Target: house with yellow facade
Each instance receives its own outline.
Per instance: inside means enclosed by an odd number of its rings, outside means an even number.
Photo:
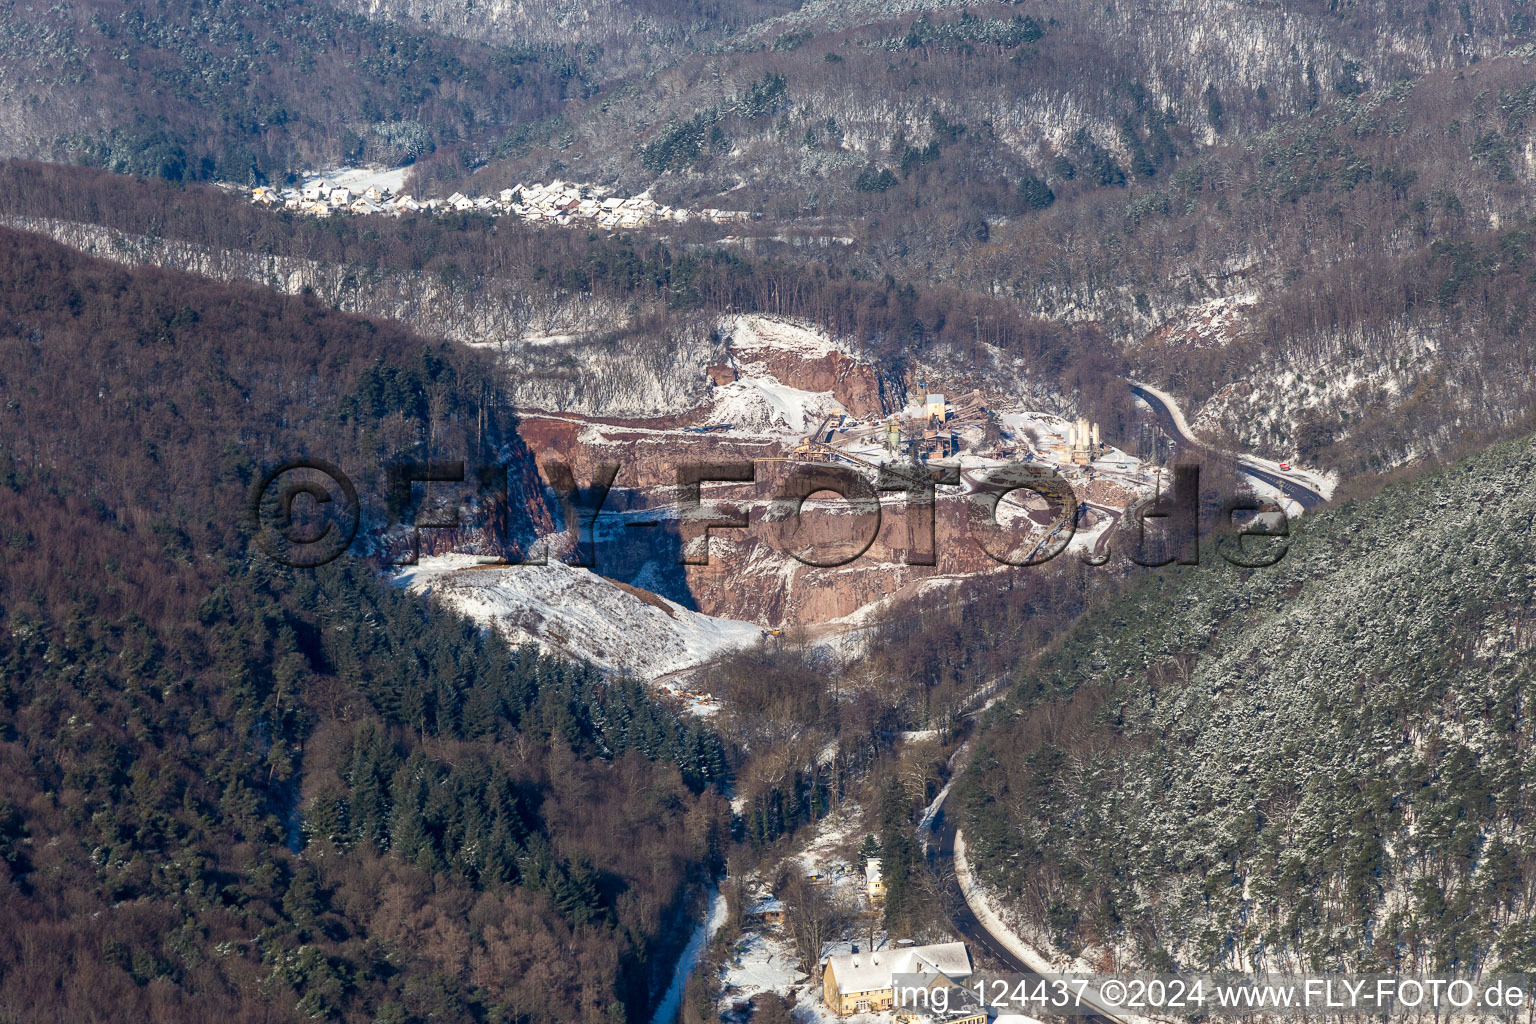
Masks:
[[[865,864],[866,887],[868,896],[871,901],[882,900],[886,894],[886,887],[883,879],[881,862],[880,858],[868,858]]]
[[[957,941],[932,945],[896,947],[870,952],[843,954],[829,957],[823,973],[823,998],[827,1006],[839,1015],[884,1011],[895,1008],[896,997],[894,977],[898,975],[929,976],[924,985],[942,981],[951,984],[971,976],[972,969],[965,943]]]

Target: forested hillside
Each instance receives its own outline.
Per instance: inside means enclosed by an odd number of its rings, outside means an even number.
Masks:
[[[1527,694],[1536,660],[1536,232],[1536,15],[1524,0],[451,0],[0,0],[0,908],[0,1021],[607,1023],[649,1020],[711,885],[727,897],[730,926],[688,988],[684,1020],[706,1022],[738,995],[726,982],[758,881],[789,897],[792,957],[812,971],[832,942],[949,936],[950,882],[920,850],[918,823],[946,782],[975,867],[1031,942],[1103,967],[1536,972],[1536,721]],[[562,517],[529,449],[587,468],[628,460],[611,505],[666,518],[678,458],[775,462],[965,459],[967,488],[994,457],[1077,462],[1098,539],[1044,567],[906,576],[914,531],[867,580],[838,567],[840,593],[812,594],[797,566],[747,547],[739,577],[679,569],[665,544],[582,582],[675,625],[688,655],[637,682],[506,645],[498,627],[558,645],[552,606],[590,633],[601,599],[515,592],[480,628],[383,574],[422,492],[390,487],[390,463],[465,460],[461,525],[426,544],[517,559]],[[361,493],[358,538],[341,560],[300,571],[272,559],[248,518],[251,485],[298,456],[340,465]],[[1128,391],[1132,379],[1171,393],[1204,446],[1203,565],[1149,569],[1123,559],[1170,446]],[[1338,505],[1306,509],[1278,566],[1243,571],[1214,556],[1218,505],[1238,487],[1240,452],[1336,474]],[[890,890],[880,912],[846,885],[835,901],[798,875],[880,854]],[[342,165],[429,201],[234,188],[335,178]],[[301,519],[311,528],[327,503],[288,494]]]
[[[575,47],[478,44],[432,34],[428,26],[375,21],[328,6],[284,0],[187,4],[160,0],[87,0],[81,3],[42,5],[5,4],[1,11],[0,153],[98,165],[122,173],[150,174],[174,180],[282,181],[289,172],[318,164],[363,160],[399,165],[435,152],[452,167],[462,145],[473,143],[466,160],[518,127],[556,113],[567,96],[583,93],[583,57]]]
[[[1097,606],[1033,665],[987,725],[958,793],[962,827],[984,875],[1049,945],[1105,963],[1157,968],[1459,972],[1536,967],[1536,725],[1528,702],[1536,605],[1536,442],[1526,439],[1496,446],[1444,472],[1306,517],[1284,559],[1272,569],[1240,570],[1208,556],[1204,565],[1154,571],[1122,597]]]
[[[829,322],[828,308],[883,303],[922,335],[972,333],[970,347],[944,356],[976,359],[980,341],[1033,360],[987,328],[1021,313],[1093,326],[1064,339],[1072,364],[1099,360],[1104,335],[1133,374],[1169,389],[1213,440],[1345,473],[1378,472],[1511,436],[1531,425],[1530,373],[1498,373],[1500,360],[1522,360],[1532,164],[1530,12],[1511,0],[1144,4],[1008,6],[935,1],[830,5],[765,2],[445,5],[433,0],[183,9],[98,1],[20,16],[0,59],[14,74],[0,93],[1,150],[177,179],[260,180],[338,162],[410,163],[414,193],[495,192],[521,181],[586,180],[698,209],[720,206],[763,216],[727,230],[694,220],[668,241],[680,262],[661,275],[668,309],[739,305],[735,278],[755,277],[751,308]],[[388,317],[431,307],[419,330],[476,342],[519,331],[591,335],[574,371],[548,365],[524,404],[659,414],[667,377],[691,376],[711,355],[699,330],[661,321],[650,306],[608,293],[552,304],[525,300],[527,281],[497,287],[460,260],[441,257],[436,278],[370,279],[349,267],[262,266],[266,278],[309,273],[333,304]],[[782,288],[773,275],[811,266],[864,282],[857,288]],[[634,365],[604,354],[645,337],[663,342]],[[592,280],[586,269],[549,280],[570,299]],[[204,224],[180,237],[205,247],[224,231]],[[939,305],[902,294],[908,286],[945,293]],[[88,223],[111,218],[124,200],[109,196]],[[138,232],[158,238],[153,215]],[[1109,419],[1093,394],[1085,407]]]
[[[380,461],[398,457],[518,458],[504,399],[480,359],[391,327],[330,312],[317,302],[151,270],[126,271],[21,233],[0,230],[0,512],[6,557],[0,579],[0,893],[8,926],[0,940],[0,1017],[16,1020],[608,1021],[642,1016],[673,951],[662,941],[685,908],[687,885],[713,871],[729,835],[729,810],[719,792],[728,771],[718,739],[655,705],[641,689],[518,650],[378,582],[373,563],[348,556],[317,571],[282,569],[250,546],[243,514],[246,490],[261,465],[303,453],[344,465],[380,515]],[[538,505],[512,511],[513,548]]]
[[[1013,193],[1025,173],[1070,194],[1150,174],[1218,138],[1239,136],[1403,78],[1488,58],[1528,40],[1529,14],[1510,0],[1347,4],[1292,0],[1262,5],[1223,1],[1083,4],[1053,0],[1022,5],[924,0],[815,3],[741,27],[721,44],[696,51],[674,42],[664,61],[614,82],[511,161],[506,172],[518,177],[565,168],[580,179],[655,178],[668,193],[709,195],[731,189],[730,201],[835,215],[904,210],[912,189],[879,195],[920,171],[930,236],[943,214],[978,206],[986,216],[1026,212],[1044,196]],[[721,4],[722,21],[737,21],[746,5]],[[436,0],[410,0],[415,9],[445,10]],[[645,5],[625,4],[638,21]]]
[[[1094,326],[1050,323],[1003,301],[954,289],[850,272],[836,259],[801,260],[749,255],[680,240],[551,230],[480,216],[317,220],[261,211],[222,191],[18,161],[0,164],[0,216],[124,262],[157,264],[294,291],[307,289],[336,308],[407,322],[421,334],[486,347],[512,358],[515,371],[497,383],[519,406],[624,415],[661,415],[692,407],[704,385],[721,313],[753,311],[801,319],[877,363],[894,389],[914,364],[958,361],[979,379],[1032,395],[1047,408],[1075,401],[1107,421],[1123,396],[1118,363]],[[543,350],[523,344],[523,336],[571,332],[580,341]]]
[[[763,20],[798,7],[800,0],[624,0],[591,4],[582,0],[543,0],[537,3],[496,0],[474,3],[443,3],[438,0],[333,0],[335,6],[377,19],[387,18],[408,25],[430,25],[435,32],[493,43],[557,48],[578,44],[587,63],[597,65],[605,76],[619,76],[659,63],[671,62],[683,53],[719,48],[723,42]]]
[[[1132,372],[1178,394],[1201,431],[1230,445],[1349,473],[1386,471],[1421,458],[1441,459],[1529,428],[1534,408],[1527,372],[1502,372],[1525,361],[1533,85],[1524,11],[1507,6],[1208,5],[1085,14],[1038,4],[1026,12],[979,7],[918,13],[871,6],[835,14],[813,5],[760,29],[728,56],[695,57],[605,92],[552,141],[475,172],[469,188],[557,175],[626,183],[679,203],[716,203],[764,215],[739,231],[753,248],[791,260],[818,259],[829,244],[856,274],[935,282],[1013,301],[1038,316],[1095,324],[1120,348]],[[1225,21],[1221,32],[1198,31],[1199,9]],[[1189,53],[1164,53],[1171,39],[1188,40]],[[424,166],[420,180],[459,180]]]
[[[1511,57],[1380,88],[1182,162],[1174,173],[1052,209],[1001,231],[958,272],[978,289],[1006,288],[1034,308],[1097,318],[1124,346],[1134,371],[1180,395],[1197,426],[1240,446],[1358,474],[1453,452],[1477,437],[1510,437],[1530,422],[1528,295],[1532,230],[1530,140],[1535,89],[1528,57]]]

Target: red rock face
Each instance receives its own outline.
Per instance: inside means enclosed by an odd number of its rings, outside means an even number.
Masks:
[[[829,391],[852,416],[865,420],[878,418],[892,411],[900,402],[887,403],[883,401],[878,379],[872,367],[854,360],[837,351],[818,357],[796,352],[755,349],[750,354],[751,360],[777,379],[800,389],[814,392]]]
[[[911,592],[931,578],[1015,570],[993,561],[968,534],[965,499],[955,496],[938,500],[932,540],[899,496],[890,496],[883,506],[878,535],[864,554],[842,566],[806,565],[787,549],[781,532],[756,509],[748,531],[724,531],[712,538],[710,565],[688,567],[688,583],[701,611],[773,625],[815,625],[844,617],[885,598]],[[849,513],[817,509],[806,511],[796,538],[819,548],[835,549],[855,535],[864,536]],[[910,564],[932,558],[936,565]]]
[[[851,473],[848,463],[814,463],[792,453],[797,438],[773,439],[699,430],[710,423],[708,406],[687,415],[654,420],[607,422],[569,414],[525,413],[518,426],[523,443],[541,465],[555,459],[569,466],[579,486],[595,480],[605,465],[618,464],[618,474],[603,504],[592,548],[595,571],[622,583],[656,593],[703,612],[773,627],[823,624],[852,614],[876,602],[952,578],[982,573],[1026,572],[991,558],[972,535],[973,502],[956,488],[939,488],[931,526],[900,491],[880,494],[878,521],[857,515],[847,502],[821,493],[793,516],[796,500],[782,497],[793,474],[834,467]],[[810,392],[829,392],[858,420],[877,420],[904,403],[901,396],[884,397],[874,368],[816,344],[764,344],[760,336],[732,351],[737,367],[713,366],[707,371],[717,387],[743,376],[770,375],[788,386]],[[678,518],[680,466],[712,464],[753,467],[751,483],[709,483],[699,493],[707,508],[732,503],[747,527],[711,530],[708,564],[683,564]],[[1043,503],[1007,533],[1006,549],[1042,535],[1053,516]],[[1088,498],[1121,506],[1109,484],[1099,484]],[[870,492],[875,471],[860,468]],[[972,399],[957,399],[957,410]]]
[[[872,517],[858,517],[845,501],[823,493],[806,502],[797,524],[791,523],[783,496],[790,473],[821,464],[786,460],[781,443],[581,421],[574,417],[551,418],[529,414],[522,422],[523,440],[539,460],[558,459],[570,466],[579,484],[593,479],[602,463],[619,463],[619,475],[603,506],[594,547],[595,571],[616,580],[652,591],[709,614],[752,621],[765,626],[814,625],[841,618],[882,599],[913,592],[928,581],[982,573],[1023,572],[991,558],[971,535],[972,502],[953,488],[939,488],[931,530],[900,491],[883,494],[878,526],[871,541]],[[730,506],[747,516],[747,528],[711,530],[708,565],[680,565],[682,546],[675,521],[678,467],[689,464],[752,464],[756,479],[751,483],[705,483],[700,494],[709,509]],[[834,567],[807,563],[839,560],[867,544],[862,555]],[[1037,524],[1052,517],[1043,510],[1030,516]],[[627,525],[660,518],[660,526]],[[1094,500],[1110,500],[1107,491]]]
[[[569,464],[579,485],[594,479],[601,465],[617,463],[620,468],[603,510],[610,513],[668,506],[674,502],[678,466],[693,463],[739,463],[779,456],[782,447],[776,440],[740,438],[718,434],[691,434],[674,425],[643,426],[630,422],[616,424],[585,420],[575,416],[547,416],[532,413],[520,420],[519,431],[527,447],[541,465],[551,459]]]

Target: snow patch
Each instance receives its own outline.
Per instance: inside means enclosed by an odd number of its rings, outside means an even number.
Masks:
[[[811,358],[822,358],[839,351],[836,345],[823,333],[809,326],[790,320],[772,318],[755,314],[727,317],[722,324],[722,333],[728,334],[731,347],[744,355],[766,349],[795,353]]]
[[[693,667],[726,650],[758,641],[762,630],[756,624],[701,614],[654,594],[625,588],[588,570],[561,564],[486,567],[480,556],[452,554],[422,558],[419,565],[402,567],[393,578],[396,585],[430,597],[482,624],[495,628],[514,643],[532,643],[542,649],[579,657],[607,670],[629,672],[647,680]]]
[[[802,435],[821,421],[826,415],[843,411],[841,406],[828,392],[809,392],[786,385],[771,376],[762,375],[742,378],[716,388],[715,404],[711,412],[711,422],[730,425],[734,431],[768,431],[793,435]]]
[[[355,194],[364,193],[370,186],[396,193],[403,191],[405,178],[410,169],[410,164],[394,168],[359,168],[345,167],[303,175],[302,188],[323,180],[331,187],[345,187]]]

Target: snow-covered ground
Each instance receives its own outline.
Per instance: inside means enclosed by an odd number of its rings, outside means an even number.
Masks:
[[[854,871],[855,854],[851,851],[868,833],[862,806],[844,804],[842,809],[823,818],[817,825],[815,834],[795,857],[804,870],[822,873],[828,877],[834,893],[851,899],[855,898],[863,878]]]
[[[773,318],[756,314],[745,314],[726,318],[721,324],[721,331],[729,336],[731,347],[741,356],[749,357],[754,352],[762,350],[774,350],[790,352],[812,359],[822,358],[839,350],[836,344],[822,332],[811,327],[790,320]]]
[[[1020,411],[1000,413],[998,419],[1001,427],[1033,450],[1034,446],[1030,442],[1031,437],[1049,434],[1061,434],[1070,423],[1066,419],[1049,413]]]
[[[785,353],[807,360],[823,359],[839,350],[824,333],[796,322],[753,314],[723,317],[719,331],[725,336],[740,378],[715,389],[711,421],[717,424],[730,424],[734,432],[766,432],[802,436],[828,415],[846,412],[829,391],[807,391],[775,377],[762,361],[775,353]]]
[[[784,384],[771,375],[760,373],[747,375],[717,388],[710,419],[713,423],[730,425],[734,431],[759,432],[800,436],[815,426],[827,415],[844,412],[841,406],[828,392],[809,392]]]
[[[1161,343],[1199,348],[1222,348],[1240,337],[1248,327],[1252,310],[1259,300],[1256,292],[1245,292],[1232,295],[1214,297],[1185,307],[1154,336],[1161,335]]]
[[[795,1021],[819,1024],[889,1024],[890,1016],[884,1013],[858,1014],[841,1019],[822,1003],[821,992],[798,967],[792,942],[782,926],[749,926],[736,941],[724,965],[721,1010],[728,1011],[761,993],[773,992],[792,1001]],[[818,873],[827,879],[829,896],[840,903],[864,911],[871,907],[863,890],[863,875],[855,869],[856,848],[870,830],[862,806],[846,804],[817,822],[814,834],[790,859],[803,871]],[[875,929],[872,948],[865,922],[859,921],[850,934],[825,945],[823,956],[850,953],[854,949],[883,948],[890,940],[882,928]]]
[[[1068,552],[1090,552],[1094,551],[1106,532],[1112,528],[1117,521],[1107,516],[1103,516],[1092,527],[1080,527],[1074,533],[1067,547]]]
[[[891,1016],[887,1013],[854,1014],[841,1018],[824,1004],[820,987],[810,983],[809,976],[798,967],[792,942],[780,928],[771,926],[764,928],[754,927],[743,934],[733,947],[725,962],[721,1011],[728,1011],[762,993],[771,992],[792,1001],[792,1019],[803,1024],[890,1024]],[[825,955],[837,955],[851,952],[855,942],[843,941],[828,945]],[[877,935],[877,945],[884,945],[884,935]]]
[[[485,560],[479,556],[453,554],[423,557],[418,565],[401,567],[394,577],[396,584],[423,594],[502,632],[512,643],[528,643],[585,659],[605,669],[627,671],[648,680],[697,665],[726,649],[759,640],[762,629],[755,624],[701,614],[653,594],[634,592],[588,570],[560,564],[478,568]]]
[[[331,187],[345,187],[355,194],[359,194],[371,187],[398,193],[402,191],[405,178],[410,169],[409,165],[387,169],[379,168],[361,168],[343,167],[321,172],[306,173],[302,177],[302,188],[324,179]]]
[[[522,339],[522,344],[536,346],[563,345],[572,344],[582,340],[582,336],[570,333],[544,334],[528,333],[524,332]]]
[[[785,997],[793,987],[805,984],[809,976],[798,968],[792,944],[783,933],[770,927],[746,932],[736,943],[726,961],[724,978],[725,1000],[728,1006],[762,993],[773,992]]]

